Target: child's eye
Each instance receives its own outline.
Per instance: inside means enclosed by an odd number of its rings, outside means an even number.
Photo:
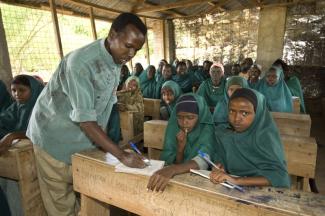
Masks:
[[[245,118],[249,113],[247,112],[242,112],[242,114]]]

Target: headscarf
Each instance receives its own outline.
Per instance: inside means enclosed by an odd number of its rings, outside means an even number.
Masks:
[[[187,93],[192,92],[193,79],[192,78],[191,73],[190,75],[187,71],[184,75],[176,74],[172,76],[172,80],[176,82],[181,88],[184,93]]]
[[[145,71],[143,71],[139,77],[140,82],[141,86],[141,90],[144,98],[156,98],[156,82],[154,77],[150,80],[149,80],[147,75],[148,73],[148,71],[152,65],[149,65]]]
[[[271,86],[269,86],[266,80],[266,76],[268,72],[266,74],[260,81],[257,87],[257,90],[265,96],[267,103],[267,105],[270,111],[279,112],[292,112],[293,110],[292,94],[291,94],[290,90],[286,84],[284,80],[283,70],[280,67],[272,66],[276,71],[277,79],[277,81],[275,85]]]
[[[4,83],[0,80],[0,113],[7,109],[10,105],[12,102],[11,96],[10,95]]]
[[[278,130],[272,117],[266,106],[266,101],[263,95],[254,90],[249,91],[253,91],[257,98],[257,106],[254,120],[247,130],[243,132],[236,132],[230,129],[230,124],[226,127],[222,125],[217,126],[215,132],[216,138],[217,140],[213,157],[214,161],[221,162],[224,166],[227,173],[234,175],[252,177],[263,176],[275,187],[289,187],[290,183],[287,168],[283,147]],[[241,92],[242,89],[236,90]]]
[[[229,102],[228,89],[231,85],[239,85],[243,88],[249,88],[247,81],[245,78],[238,76],[232,76],[231,78],[230,76],[226,82],[225,87],[223,93],[223,97],[222,99],[215,107],[213,115],[214,122],[216,125],[220,124],[224,124],[228,122],[228,106]]]
[[[187,134],[187,141],[184,152],[184,162],[193,159],[198,153],[198,149],[203,149],[206,151],[211,150],[213,144],[214,146],[215,139],[213,134],[214,128],[210,112],[208,107],[206,103],[202,97],[196,94],[188,93],[178,99],[176,106],[179,100],[180,101],[182,97],[190,96],[194,97],[197,102],[198,108],[199,108],[198,121],[192,131]],[[160,158],[168,164],[172,164],[176,161],[177,145],[177,141],[176,137],[180,130],[177,119],[176,109],[174,109],[169,119],[167,127],[165,134],[164,146],[163,151]]]
[[[292,94],[292,96],[294,96],[299,97],[300,101],[300,112],[302,113],[306,113],[306,109],[305,108],[303,92],[301,86],[299,79],[295,76],[291,76],[287,81],[286,79],[286,83]]]
[[[31,76],[26,75],[22,75],[24,76],[28,79],[30,84],[31,90],[31,95],[29,99],[26,103],[22,104],[21,104],[17,102],[12,103],[6,110],[0,113],[0,139],[4,137],[7,134],[12,132],[21,131],[26,131],[27,128],[30,115],[38,97],[42,90],[44,86],[41,83]]]

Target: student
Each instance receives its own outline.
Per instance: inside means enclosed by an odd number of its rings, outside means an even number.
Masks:
[[[263,186],[284,187],[289,188],[290,184],[284,153],[283,147],[278,130],[271,115],[266,106],[265,98],[257,92],[250,89],[242,88],[235,91],[230,98],[229,105],[229,124],[217,126],[215,132],[217,141],[215,146],[215,154],[212,156],[220,170],[213,169],[209,179],[214,183],[218,183],[228,181],[238,185],[257,186]],[[235,177],[231,175],[240,176]],[[205,168],[208,166],[199,168]]]
[[[162,191],[164,190],[170,178],[171,178],[175,175],[188,172],[192,169],[198,169],[199,165],[197,164],[196,159],[199,150],[201,149],[205,151],[211,150],[211,146],[215,144],[214,128],[210,111],[204,99],[196,94],[190,93],[181,96],[178,100],[169,120],[165,134],[164,147],[161,156],[161,160],[164,160],[168,166],[154,173],[149,180],[147,188],[151,190]]]
[[[203,82],[201,84],[197,92],[197,94],[201,95],[206,101],[208,105],[210,108],[211,113],[213,113],[214,109],[217,104],[217,103],[221,101],[224,95],[225,78],[224,77],[224,69],[223,65],[219,63],[216,63],[211,66],[209,74],[210,74],[210,78],[209,78]]]
[[[246,79],[242,77],[238,76],[231,76],[226,82],[224,91],[224,95],[222,99],[216,106],[214,110],[213,117],[215,125],[223,124],[227,124],[228,122],[228,109],[229,99],[231,96],[237,89],[242,88],[247,88],[249,87]]]
[[[162,59],[159,63],[157,71],[156,69],[155,77],[155,81],[158,82],[159,82],[160,79],[162,79],[162,72],[164,65],[168,64],[166,60],[164,59]]]
[[[185,61],[187,69],[187,71],[192,71],[193,67],[193,64],[191,60],[188,59],[186,60]]]
[[[25,135],[31,113],[37,99],[43,88],[43,86],[41,83],[31,76],[25,75],[19,75],[14,77],[11,83],[11,87],[12,97],[14,98],[15,102],[10,105],[6,110],[0,113],[0,153],[7,151],[10,147],[15,139],[22,139],[27,137]],[[22,208],[21,197],[18,183],[16,181],[4,178],[0,178],[0,186],[3,191],[7,197],[10,209],[12,215],[23,215]]]
[[[133,74],[132,75],[139,77],[142,73],[144,70],[143,65],[142,67],[141,63],[136,63],[134,67]]]
[[[175,106],[176,102],[178,98],[182,93],[182,91],[179,85],[175,82],[171,80],[165,82],[161,90],[161,97],[163,102],[162,103],[160,110],[160,115],[162,120],[168,120]]]
[[[281,67],[284,73],[284,79],[293,96],[299,97],[300,101],[300,112],[302,113],[306,113],[302,88],[298,77],[295,75],[293,73],[288,66],[283,60],[279,59],[277,59],[273,64],[274,66]]]
[[[12,102],[9,92],[8,92],[6,87],[4,83],[0,80],[0,112],[4,111],[5,110],[9,107]]]
[[[140,82],[141,90],[142,93],[144,98],[155,98],[157,97],[156,90],[156,82],[154,77],[155,77],[156,70],[154,66],[153,65],[149,65],[147,68],[139,77]]]
[[[181,61],[177,64],[176,69],[177,74],[173,76],[172,79],[174,81],[179,85],[184,93],[192,92],[192,86],[193,82],[191,74],[188,73],[187,68],[185,62]]]
[[[138,77],[134,76],[130,76],[126,81],[126,89],[125,89],[121,91],[117,92],[119,110],[122,112],[129,111],[135,112],[134,119],[134,134],[138,134],[142,132],[143,132],[144,112],[144,108],[143,97],[140,89],[140,85]]]
[[[254,64],[248,71],[248,76],[249,74],[248,81],[250,88],[255,89],[256,89],[260,79],[261,71],[261,66],[256,64]]]
[[[238,76],[241,70],[240,65],[241,64],[234,64],[231,69],[231,74],[234,76]]]
[[[164,83],[168,81],[168,80],[172,80],[172,66],[169,64],[165,64],[162,69],[162,77],[160,78],[156,84],[156,97],[154,98],[160,99],[161,97],[161,89]]]
[[[282,69],[278,67],[272,66],[266,73],[264,77],[260,80],[260,82],[257,87],[257,90],[265,96],[269,110],[273,112],[292,112],[293,110],[292,94],[291,93],[285,82],[283,77],[283,73]]]
[[[210,73],[209,75],[210,69],[213,63],[211,61],[205,60],[203,63],[203,67],[199,67],[196,71],[192,72],[194,73],[193,76],[194,76],[193,80],[195,88],[198,89],[201,83],[210,77]]]
[[[35,160],[42,198],[48,215],[73,215],[77,209],[76,198],[72,184],[71,161],[72,154],[91,148],[99,147],[106,152],[110,152],[124,164],[133,167],[145,167],[144,163],[139,156],[134,153],[126,152],[122,150],[108,138],[105,132],[113,104],[117,102],[116,91],[118,85],[121,66],[134,57],[144,44],[147,29],[143,22],[136,15],[129,13],[121,13],[113,22],[107,38],[98,40],[88,45],[70,53],[62,59],[59,66],[37,101],[31,116],[27,132],[28,136],[34,144]]]
[[[241,70],[239,74],[239,76],[244,77],[247,81],[249,77],[248,71],[251,67],[253,65],[253,61],[252,58],[245,58],[241,64],[240,66]]]
[[[128,67],[126,65],[122,65],[120,75],[120,81],[118,87],[117,91],[118,89],[118,91],[123,89],[123,87],[125,83],[125,82],[130,75],[130,73]]]

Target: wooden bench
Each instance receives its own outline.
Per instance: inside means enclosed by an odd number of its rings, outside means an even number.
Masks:
[[[143,134],[142,132],[137,134],[135,134],[134,126],[134,122],[135,116],[138,112],[126,111],[124,112],[120,112],[120,125],[121,129],[122,139],[119,144],[122,148],[126,146],[127,146],[130,141],[135,142],[140,142],[142,139],[143,141]]]
[[[144,116],[148,116],[152,117],[152,119],[156,120],[160,119],[160,105],[161,101],[160,99],[156,99],[144,98]]]
[[[298,184],[294,183],[293,186],[305,191],[309,191],[308,183],[308,179],[315,177],[316,162],[317,152],[317,146],[316,142],[314,138],[306,137],[300,137],[281,134],[281,138],[283,143],[288,169],[288,174],[296,176],[303,177],[303,185]],[[152,120],[144,123],[144,146],[148,148],[148,154],[149,158],[154,159],[158,159],[163,148],[166,126],[167,128],[167,121],[157,120]]]
[[[32,143],[28,140],[24,139],[13,145],[7,152],[0,156],[0,176],[3,177],[18,181],[20,191],[21,195],[21,201],[24,215],[27,216],[42,215],[46,215],[46,213],[41,196],[37,175],[33,149]]]
[[[253,187],[248,189],[243,193],[225,188],[219,184],[213,184],[207,179],[188,173],[175,176],[170,180],[164,192],[160,193],[147,191],[148,176],[115,172],[114,166],[108,165],[105,160],[105,153],[98,150],[85,151],[72,156],[72,168],[74,184],[74,190],[81,193],[81,216],[95,215],[98,216],[108,216],[110,205],[118,207],[142,216],[165,216],[169,215],[180,216],[201,216],[210,215],[233,216],[250,216],[265,215],[269,216],[300,215],[307,215],[320,216],[324,214],[325,210],[325,196],[311,193],[270,187]]]
[[[311,119],[309,115],[307,114],[284,113],[278,112],[271,112],[271,113],[276,124],[279,130],[280,134],[291,135],[295,136],[310,137],[311,125]]]

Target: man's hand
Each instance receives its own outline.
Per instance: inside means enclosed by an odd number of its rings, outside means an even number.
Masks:
[[[141,157],[138,155],[132,152],[131,153],[127,152],[124,152],[122,158],[120,160],[123,164],[129,167],[136,168],[144,168],[146,166]]]

